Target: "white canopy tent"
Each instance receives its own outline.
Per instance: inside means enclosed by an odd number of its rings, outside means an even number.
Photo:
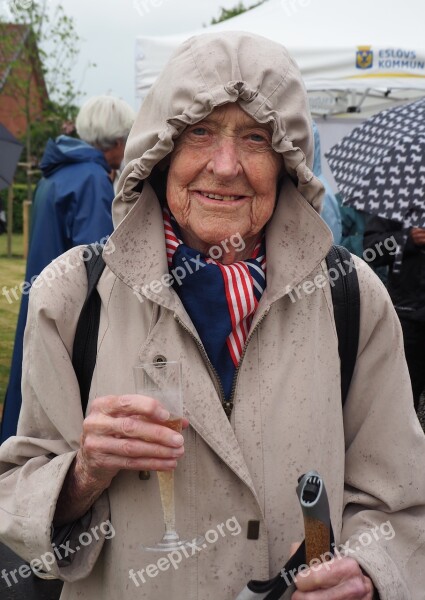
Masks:
[[[349,3],[344,0],[267,0],[264,4],[222,23],[184,34],[162,37],[139,36],[136,47],[136,97],[141,101],[174,50],[187,38],[198,33],[229,30],[244,30],[262,35],[285,45],[299,64],[309,94],[312,113],[316,115],[337,114],[360,111],[375,112],[389,104],[425,94],[425,39],[423,28],[425,17],[425,0],[406,0],[391,4],[386,0],[357,0]]]
[[[159,37],[139,36],[136,43],[136,97],[140,103],[175,49],[186,39],[198,33],[239,30],[253,32],[281,43],[287,47],[299,65],[309,95],[311,111],[318,124],[321,137],[322,155],[362,119],[388,106],[425,96],[425,38],[423,27],[425,20],[425,0],[407,0],[391,3],[387,0],[357,0],[351,3],[344,0],[267,0],[264,4],[222,23],[184,34]],[[334,180],[324,162],[324,171],[334,186]]]

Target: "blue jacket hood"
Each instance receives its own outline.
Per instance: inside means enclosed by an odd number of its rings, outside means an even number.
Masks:
[[[67,164],[71,164],[91,161],[97,163],[109,172],[110,168],[102,152],[82,140],[63,135],[61,135],[54,141],[51,139],[48,140],[44,154],[40,164],[44,177],[49,177],[59,168],[63,167]]]
[[[313,120],[313,127],[314,147],[313,170],[314,175],[318,177],[322,174],[321,157],[321,153],[320,138],[318,128],[315,122]]]
[[[341,217],[337,200],[329,183],[322,172],[320,137],[318,128],[316,123],[313,121],[314,152],[313,165],[313,174],[321,181],[324,186],[325,190],[322,207],[321,215],[331,230],[334,238],[334,243],[339,244],[342,236],[342,226]]]

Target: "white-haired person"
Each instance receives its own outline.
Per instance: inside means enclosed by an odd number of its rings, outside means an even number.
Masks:
[[[113,229],[111,209],[114,192],[111,174],[120,167],[123,157],[125,143],[136,115],[131,106],[121,99],[106,95],[91,98],[81,107],[76,120],[76,129],[79,139],[63,135],[48,141],[40,166],[43,176],[38,185],[33,199],[31,237],[24,285],[21,290],[22,298],[16,333],[11,369],[2,420],[0,442],[15,434],[21,405],[21,386],[23,339],[27,316],[29,290],[34,280],[51,261],[74,246],[102,240],[111,234]],[[17,301],[17,293],[12,295],[4,288],[3,294],[10,301]]]

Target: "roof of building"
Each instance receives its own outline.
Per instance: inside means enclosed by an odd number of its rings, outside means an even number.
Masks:
[[[35,39],[30,26],[25,24],[0,23],[0,38],[2,42],[0,46],[0,94],[3,89],[7,81],[12,70],[13,65],[21,58],[31,61],[34,73],[41,90],[44,97],[48,99],[48,94],[41,63]]]

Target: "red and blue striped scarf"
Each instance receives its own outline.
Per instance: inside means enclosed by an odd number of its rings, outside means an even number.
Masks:
[[[170,273],[173,277],[173,286],[180,298],[198,333],[210,360],[221,380],[225,397],[229,400],[235,370],[239,364],[248,335],[253,317],[266,284],[266,263],[264,239],[258,242],[250,259],[225,265],[187,246],[181,241],[178,226],[168,209],[163,210],[167,256]]]

